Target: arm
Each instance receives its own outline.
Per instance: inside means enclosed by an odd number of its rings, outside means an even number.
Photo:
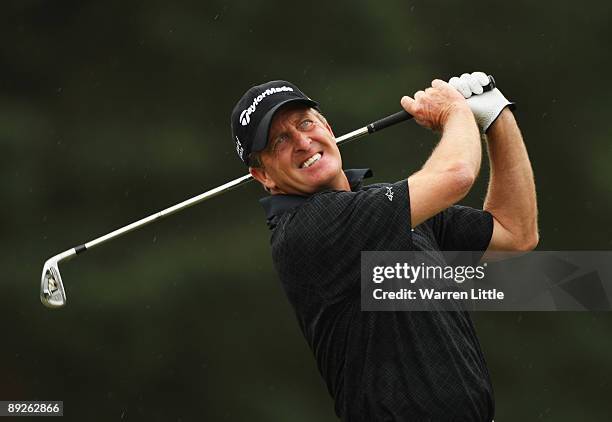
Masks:
[[[416,226],[462,199],[470,190],[478,173],[481,163],[481,143],[477,125],[467,103],[461,94],[444,82],[434,79],[431,88],[416,93],[414,98],[403,97],[401,103],[405,110],[414,116],[417,123],[425,127],[442,132],[441,140],[422,168],[408,178],[410,196],[411,228]]]
[[[484,210],[488,211],[494,216],[494,227],[491,241],[483,260],[494,251],[528,251],[534,249],[538,242],[537,205],[533,173],[528,155],[520,131],[512,113],[509,109],[505,108],[497,119],[491,126],[488,132],[487,142],[491,173],[488,189],[484,205]]]
[[[536,193],[530,161],[519,129],[512,113],[506,106],[512,105],[497,88],[483,94],[483,86],[489,82],[488,77],[482,72],[474,72],[470,74],[466,73],[458,77],[451,78],[449,84],[462,93],[474,114],[479,127],[483,133],[488,133],[488,149],[491,173],[487,194],[483,208],[493,215],[493,232],[484,259],[496,259],[494,251],[511,251],[524,252],[534,249],[538,242],[537,213]]]

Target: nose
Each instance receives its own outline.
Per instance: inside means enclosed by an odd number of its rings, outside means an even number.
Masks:
[[[301,132],[298,132],[294,134],[294,147],[296,151],[303,151],[308,150],[312,142],[312,141],[309,136]]]

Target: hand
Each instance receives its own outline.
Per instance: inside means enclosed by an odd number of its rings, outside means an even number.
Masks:
[[[465,73],[459,77],[454,77],[449,80],[449,84],[462,94],[467,100],[467,102],[474,115],[481,133],[485,133],[507,105],[513,107],[515,104],[507,100],[497,88],[487,92],[483,92],[483,87],[490,83],[488,76],[482,72],[474,72],[471,74]]]
[[[402,97],[401,104],[404,109],[413,116],[416,122],[420,125],[436,131],[441,131],[444,127],[450,116],[461,111],[470,110],[464,98],[459,92],[444,81],[436,79],[432,81],[430,88],[416,92],[413,98],[406,96]]]

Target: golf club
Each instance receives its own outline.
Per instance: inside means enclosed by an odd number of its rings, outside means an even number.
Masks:
[[[41,303],[50,308],[59,308],[64,306],[67,300],[65,291],[58,265],[87,250],[142,227],[150,223],[231,190],[253,180],[252,176],[248,174],[243,176],[177,204],[90,241],[67,250],[47,260],[43,266],[40,293]],[[336,138],[336,142],[338,146],[345,144],[351,141],[410,119],[414,117],[403,110],[371,123],[363,127]],[[484,91],[489,91],[495,88],[495,80],[489,75],[489,84],[483,87]]]

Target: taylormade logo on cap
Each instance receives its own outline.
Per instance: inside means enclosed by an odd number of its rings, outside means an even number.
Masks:
[[[293,91],[293,88],[286,86],[280,87],[275,87],[267,89],[255,98],[250,106],[242,111],[239,117],[240,122],[242,126],[247,126],[250,122],[250,115],[255,112],[258,104],[266,97],[280,92]]]

